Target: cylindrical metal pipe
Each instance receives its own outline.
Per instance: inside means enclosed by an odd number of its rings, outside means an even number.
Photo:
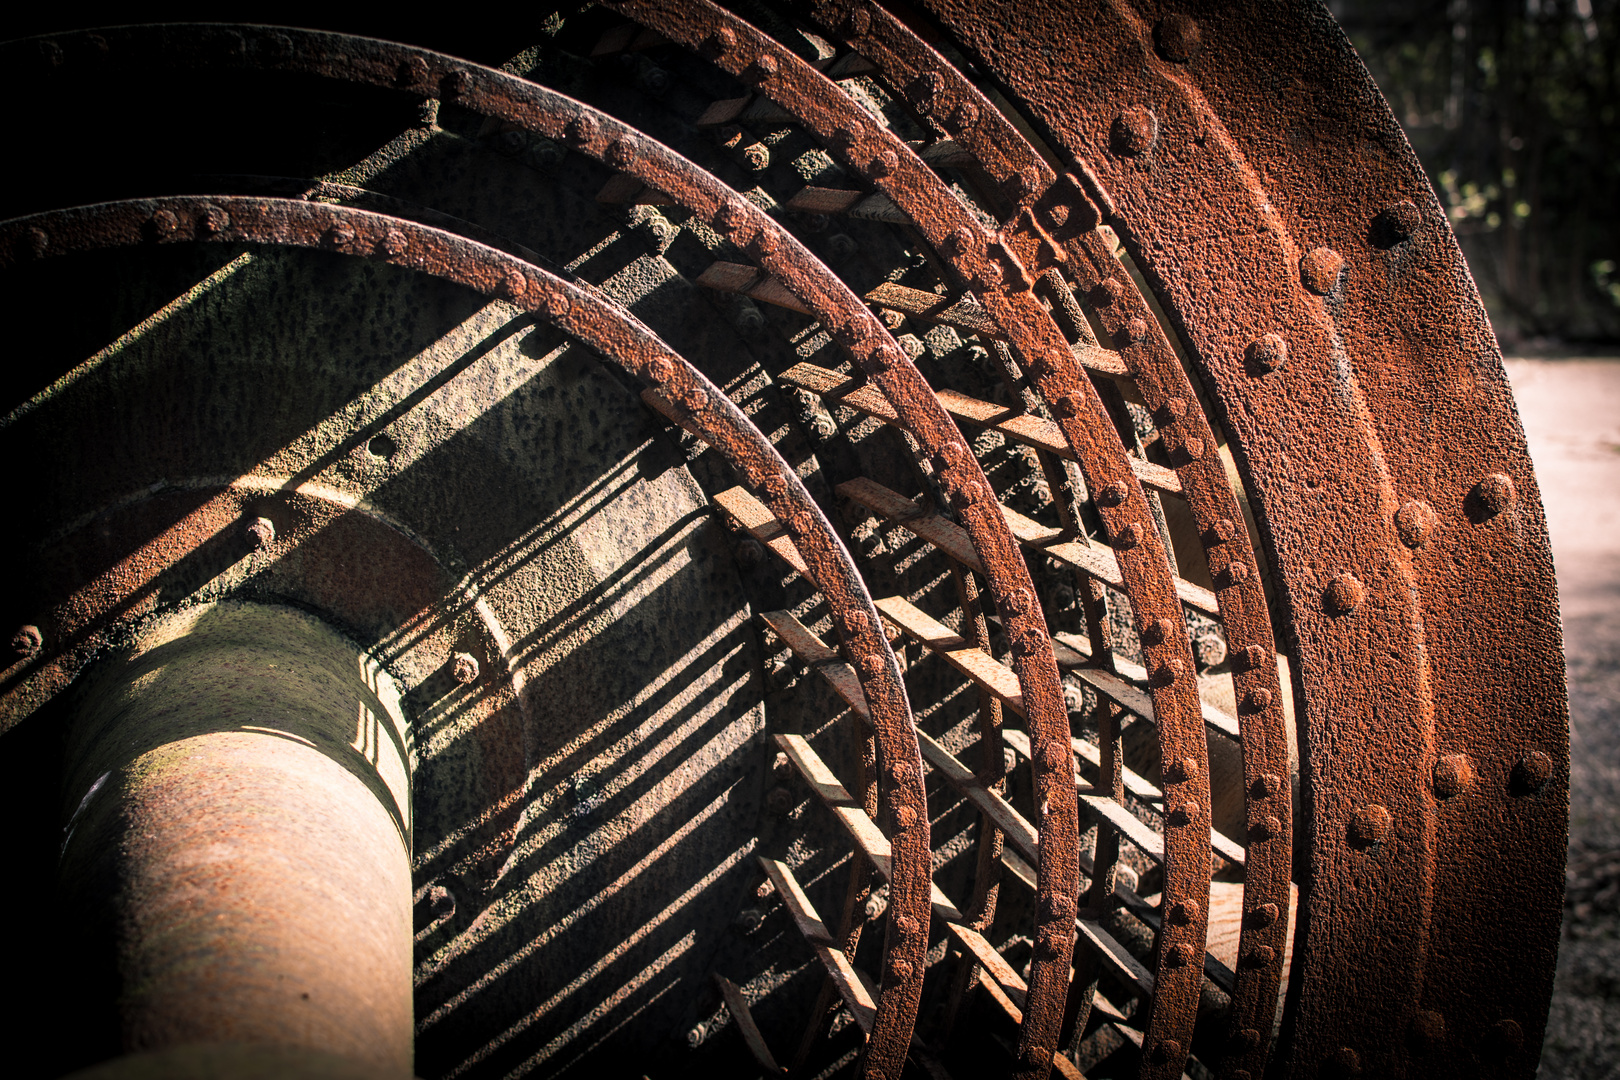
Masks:
[[[146,633],[131,649],[102,663],[86,683],[67,741],[67,802],[60,875],[61,894],[81,932],[80,950],[101,955],[90,968],[89,1000],[76,1002],[90,1024],[102,1024],[106,1048],[126,1052],[222,1042],[334,1053],[378,1072],[410,1075],[413,1059],[409,742],[394,685],[365,651],[304,612],[262,605],[215,604],[182,611]]]

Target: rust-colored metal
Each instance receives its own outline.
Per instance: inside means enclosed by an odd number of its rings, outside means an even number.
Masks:
[[[1142,1077],[1179,1077],[1190,1055],[1225,1077],[1533,1073],[1556,950],[1568,770],[1557,618],[1544,523],[1490,331],[1443,216],[1409,148],[1324,8],[1243,3],[1217,12],[1095,3],[808,0],[799,11],[848,54],[761,7],[744,18],[705,0],[617,0],[626,19],[590,51],[603,62],[684,48],[754,92],[710,106],[698,126],[793,123],[827,147],[861,188],[802,187],[786,208],[902,235],[939,275],[938,293],[891,281],[862,298],[765,209],[663,142],[598,108],[509,74],[422,49],[330,33],[262,27],[133,27],[0,45],[8,70],[64,78],[84,68],[296,71],[448,102],[615,169],[603,203],[684,211],[752,262],[711,262],[696,282],[817,320],[854,362],[854,377],[801,364],[780,379],[903,430],[946,504],[929,509],[863,478],[840,486],[944,555],[963,622],[959,638],[898,596],[878,600],[798,474],[718,387],[601,293],[483,244],[481,226],[380,202],[394,216],[284,200],[215,196],[107,204],[0,224],[0,269],[75,250],[192,240],[294,245],[383,259],[511,300],[653,384],[652,405],[717,449],[763,501],[713,500],[811,582],[829,604],[848,666],[784,611],[771,616],[876,734],[839,818],[859,834],[838,928],[821,923],[786,863],[763,863],[830,973],[794,1064],[806,1063],[839,989],[869,1039],[860,1069],[879,1079],[944,1067],[915,1036],[932,908],[964,952],[940,997],[955,1018],[979,985],[1019,1026],[1016,1075],[1070,1074],[1100,1024],[1136,1043]],[[313,487],[270,501],[241,482],[130,510],[167,524],[145,548],[99,575],[89,526],[63,545],[57,608],[30,617],[0,691],[0,733],[71,684],[115,628],[163,609],[177,560],[228,533],[299,601],[362,623],[407,619],[454,585],[420,543]],[[976,777],[931,737],[918,734],[881,611],[976,684],[983,761]],[[476,643],[431,625],[407,649],[413,669],[446,671],[495,717],[521,708],[498,623]],[[906,318],[978,339],[996,359],[1009,409],[925,380],[896,337]],[[923,759],[977,810],[972,894],[959,909],[933,886]],[[958,422],[1028,446],[1053,496],[1056,531],[1004,506]],[[1100,695],[1089,814],[1101,825],[1094,859],[1080,852],[1075,762],[1060,666]],[[1004,863],[1037,891],[1028,984],[995,953],[996,881]],[[889,897],[880,986],[869,994],[854,963],[869,862],[886,842]],[[1025,553],[1078,570],[1087,641],[1050,635]],[[1034,826],[998,794],[1001,704],[1028,717],[1029,738],[1005,731],[1032,767]],[[1224,704],[1204,699],[1187,620],[1217,616],[1231,660]],[[407,572],[356,588],[362,568],[331,575],[320,556],[357,528]],[[871,75],[931,141],[911,146],[845,77]],[[1157,909],[1116,878],[1132,846],[1152,855],[1165,877]],[[1211,844],[1242,877],[1241,930],[1218,921]],[[1133,713],[1155,724],[1152,780],[1127,765]],[[1209,982],[1232,997],[1223,1032],[1194,1039]],[[983,576],[1011,650],[1012,675],[997,664],[975,574]],[[1241,793],[1217,789],[1215,749],[1241,747]],[[1213,830],[1219,800],[1241,803],[1242,852]],[[1152,957],[1109,931],[1113,917],[1146,929]],[[739,1018],[755,1060],[774,1062],[745,1004]],[[1144,1007],[1130,1020],[1100,990],[1112,979]],[[740,153],[753,174],[775,167],[764,140]],[[1118,637],[1121,596],[1140,647]],[[1105,535],[1113,558],[1100,558],[1085,533]],[[1280,1042],[1271,1036],[1285,979]],[[721,983],[734,1014],[743,991]]]

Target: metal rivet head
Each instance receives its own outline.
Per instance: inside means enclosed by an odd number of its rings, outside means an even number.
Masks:
[[[1259,670],[1265,665],[1268,657],[1267,650],[1257,644],[1251,644],[1238,651],[1238,661],[1242,670],[1248,671]]]
[[[1348,828],[1348,837],[1353,846],[1364,849],[1385,842],[1390,836],[1392,825],[1392,816],[1386,808],[1378,804],[1369,804],[1358,808],[1352,816]]]
[[[1096,494],[1096,501],[1098,505],[1106,507],[1116,507],[1123,504],[1127,497],[1127,490],[1124,484],[1118,483],[1110,483],[1103,486]]]
[[[868,174],[875,178],[882,178],[890,176],[898,169],[899,161],[898,154],[892,150],[883,150],[872,159],[868,167]]]
[[[1222,575],[1226,582],[1235,585],[1247,580],[1250,574],[1250,567],[1246,562],[1234,561],[1225,566]]]
[[[1397,511],[1394,519],[1397,533],[1402,543],[1409,548],[1415,549],[1424,545],[1430,537],[1438,523],[1438,517],[1427,502],[1420,500],[1412,500],[1404,503]]]
[[[1446,1025],[1443,1015],[1432,1010],[1419,1010],[1412,1018],[1409,1028],[1411,1046],[1417,1053],[1428,1053],[1440,1048],[1446,1037]]]
[[[1274,839],[1282,834],[1282,825],[1280,819],[1273,815],[1258,816],[1247,823],[1247,835],[1252,842],[1262,842]]]
[[[1266,798],[1280,794],[1285,789],[1281,777],[1277,774],[1268,772],[1260,775],[1255,781],[1254,790],[1259,797]]]
[[[1281,336],[1275,333],[1267,333],[1246,348],[1246,358],[1252,370],[1259,374],[1263,374],[1276,371],[1286,363],[1288,354],[1287,344]]]
[[[528,286],[528,279],[521,269],[513,267],[505,271],[499,286],[500,294],[510,300],[521,300]]]
[[[1143,631],[1143,637],[1145,642],[1150,645],[1156,645],[1169,640],[1176,631],[1178,625],[1176,621],[1168,617],[1159,617],[1149,622]]]
[[[1553,774],[1553,763],[1549,755],[1539,750],[1531,750],[1524,755],[1515,766],[1511,774],[1510,783],[1515,795],[1527,795],[1539,793],[1551,781]]]
[[[1249,1051],[1259,1047],[1261,1039],[1260,1033],[1257,1029],[1249,1028],[1239,1029],[1233,1040],[1235,1047],[1241,1051]],[[1233,1073],[1235,1078],[1238,1073]]]
[[[245,529],[245,535],[250,547],[255,550],[263,550],[275,540],[276,532],[274,524],[268,517],[255,517],[248,522]]]
[[[1142,530],[1139,524],[1135,522],[1127,522],[1114,531],[1113,544],[1114,548],[1127,550],[1139,546],[1142,536]]]
[[[951,125],[957,132],[961,132],[973,126],[979,118],[979,111],[976,105],[970,101],[963,101],[958,104],[952,112]]]
[[[209,205],[203,208],[197,223],[201,231],[216,236],[222,234],[230,226],[230,218],[228,212],[221,207]]]
[[[1201,34],[1198,24],[1192,17],[1183,13],[1174,13],[1160,20],[1154,28],[1154,41],[1156,50],[1162,58],[1173,63],[1187,63],[1196,58],[1202,47]]]
[[[1275,903],[1265,903],[1255,907],[1248,913],[1247,920],[1248,925],[1257,929],[1263,929],[1275,923],[1279,915],[1279,909]]]
[[[13,634],[10,640],[10,646],[14,655],[21,658],[30,659],[37,655],[43,647],[43,635],[37,626],[30,624],[21,627]]]
[[[675,363],[667,357],[659,357],[652,360],[648,366],[648,374],[655,382],[666,383],[674,376],[676,369]],[[766,480],[764,487],[770,493],[770,481]]]
[[[870,653],[860,658],[860,668],[870,676],[874,677],[881,673],[886,666],[883,657],[875,653]]]
[[[1211,524],[1208,531],[1211,543],[1218,544],[1230,542],[1236,534],[1236,528],[1231,520],[1226,518],[1219,518]]]
[[[1300,264],[1301,281],[1308,290],[1318,295],[1326,296],[1338,286],[1344,263],[1342,256],[1331,248],[1320,247],[1312,250],[1302,257]]]
[[[1152,1054],[1153,1059],[1157,1062],[1162,1063],[1180,1059],[1183,1055],[1183,1048],[1177,1040],[1161,1040],[1155,1044]]]
[[[1472,518],[1477,522],[1490,519],[1514,507],[1517,497],[1516,488],[1512,479],[1504,473],[1492,473],[1480,480],[1471,491],[1468,500]]]
[[[707,37],[704,44],[707,52],[713,59],[719,59],[730,53],[736,47],[736,37],[734,31],[727,27],[721,27]]]
[[[1381,249],[1389,249],[1411,238],[1418,230],[1421,224],[1421,217],[1415,205],[1410,200],[1401,200],[1380,212],[1372,221],[1371,236],[1372,242]]]
[[[568,314],[572,307],[571,298],[562,287],[546,288],[539,296],[538,305],[538,310],[547,317],[554,320],[562,317]]]
[[[608,147],[605,155],[607,163],[614,168],[622,170],[632,167],[640,157],[641,149],[638,140],[628,135],[614,140]]]
[[[774,76],[778,73],[780,65],[775,55],[767,53],[756,59],[749,72],[751,79],[756,83],[761,82]]]
[[[945,244],[948,254],[959,256],[968,255],[978,250],[977,235],[971,228],[964,226],[952,231],[946,239]]]
[[[1270,690],[1265,688],[1256,688],[1248,692],[1245,696],[1245,704],[1248,711],[1255,713],[1263,711],[1272,704],[1272,694]]]
[[[28,247],[34,257],[43,257],[50,248],[50,238],[48,233],[43,229],[36,227],[31,227],[28,231]]]
[[[1051,413],[1059,419],[1068,419],[1079,415],[1081,409],[1079,396],[1072,394],[1063,394],[1050,403]]]
[[[1198,819],[1201,809],[1198,802],[1189,800],[1174,807],[1168,815],[1171,823],[1179,826],[1191,824]]]
[[[1276,957],[1276,952],[1272,947],[1265,945],[1258,945],[1244,957],[1244,963],[1251,968],[1261,968],[1270,965]]]
[[[469,653],[461,652],[454,654],[452,664],[452,675],[456,683],[463,686],[471,685],[478,680],[480,673],[480,665],[477,659]]]
[[[1171,397],[1164,402],[1158,411],[1161,424],[1170,424],[1185,416],[1187,409],[1186,400],[1180,397]]]
[[[1199,772],[1199,767],[1195,757],[1185,756],[1174,760],[1164,770],[1167,779],[1173,782],[1184,782],[1197,776]]]
[[[895,817],[897,825],[901,830],[908,830],[916,826],[920,816],[914,807],[902,803],[896,808]]]
[[[1472,760],[1468,755],[1459,753],[1442,756],[1436,763],[1432,771],[1433,790],[1438,798],[1447,799],[1463,793],[1472,787],[1475,781],[1475,772]]]
[[[1088,298],[1092,305],[1096,307],[1108,307],[1122,299],[1125,293],[1125,288],[1117,279],[1109,278],[1102,281],[1090,290]]]
[[[861,3],[856,3],[850,8],[841,26],[846,36],[861,36],[867,34],[870,28],[871,14]]]
[[[1021,1059],[1029,1069],[1038,1069],[1052,1060],[1052,1051],[1046,1046],[1036,1041],[1027,1047],[1021,1055]]]
[[[1202,913],[1201,905],[1195,900],[1186,900],[1173,905],[1170,911],[1170,920],[1177,925],[1191,925],[1199,919]]]
[[[1123,110],[1114,120],[1110,132],[1111,146],[1116,154],[1126,156],[1137,156],[1145,153],[1153,146],[1158,134],[1158,121],[1152,110],[1140,105]]]
[[[1361,1058],[1358,1052],[1350,1047],[1341,1047],[1328,1058],[1325,1071],[1329,1076],[1345,1080],[1360,1074],[1362,1070]]]
[[[916,933],[918,929],[918,924],[917,920],[910,916],[903,915],[896,918],[895,923],[896,930],[903,936],[910,936]]]
[[[1170,658],[1158,666],[1153,672],[1153,684],[1161,688],[1172,684],[1185,672],[1185,663],[1179,658]]]
[[[1500,1053],[1513,1053],[1522,1049],[1525,1041],[1523,1030],[1519,1023],[1511,1019],[1501,1019],[1489,1028],[1489,1040],[1494,1050]]]
[[[944,78],[936,71],[926,71],[912,82],[908,92],[908,96],[919,113],[926,116],[931,114],[938,103],[938,98],[944,88]]]
[[[471,81],[469,76],[466,72],[458,70],[449,73],[440,80],[441,96],[449,101],[460,97],[470,89]]]
[[[1168,967],[1182,967],[1191,962],[1193,950],[1190,945],[1183,943],[1177,943],[1168,947],[1164,952],[1163,963]]]
[[[1124,329],[1124,335],[1127,344],[1139,344],[1147,338],[1149,333],[1149,325],[1145,319],[1137,317],[1129,319]]]
[[[152,234],[160,239],[170,237],[178,231],[179,223],[177,216],[172,212],[166,209],[160,209],[151,216],[149,224]]]
[[[1353,574],[1344,573],[1332,578],[1324,592],[1324,605],[1329,613],[1335,615],[1345,615],[1354,612],[1365,598],[1365,587]]]
[[[564,129],[564,135],[570,141],[576,144],[584,144],[595,138],[599,130],[599,125],[595,118],[589,115],[580,115],[569,120]]]

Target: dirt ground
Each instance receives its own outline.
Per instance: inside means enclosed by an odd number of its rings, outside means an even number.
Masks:
[[[1571,802],[1570,847],[1564,927],[1556,986],[1539,1076],[1551,1080],[1620,1080],[1620,359],[1507,360],[1547,513],[1561,597],[1571,716]]]

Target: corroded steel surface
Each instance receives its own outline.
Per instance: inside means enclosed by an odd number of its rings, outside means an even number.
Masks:
[[[815,667],[876,733],[845,732],[855,805],[884,828],[893,858],[855,851],[835,935],[845,955],[804,1027],[796,1068],[821,1038],[835,980],[869,1036],[857,1067],[873,1078],[949,1071],[948,1045],[990,1053],[978,1066],[1033,1077],[1094,1067],[1176,1078],[1190,1060],[1235,1080],[1275,1067],[1299,1075],[1530,1074],[1541,1037],[1558,928],[1567,762],[1556,610],[1541,510],[1488,327],[1442,214],[1397,127],[1324,9],[1241,6],[1196,15],[1111,4],[1037,6],[928,0],[919,9],[837,0],[737,13],[702,0],[621,0],[588,16],[594,56],[661,97],[676,70],[707,94],[743,93],[663,124],[607,84],[572,78],[569,56],[497,70],[420,48],[332,33],[269,27],[132,27],[0,45],[13,79],[165,71],[305,74],[386,91],[483,116],[498,136],[612,170],[598,202],[632,209],[661,256],[681,229],[719,256],[697,282],[747,299],[738,326],[767,325],[754,300],[787,311],[801,358],[816,331],[835,346],[840,371],[778,373],[802,394],[818,458],[796,467],[750,417],[735,376],[707,378],[636,315],[451,205],[423,208],[330,181],[303,185],[304,199],[367,199],[380,213],[291,200],[220,196],[148,199],[44,214],[0,225],[0,269],[83,249],[196,241],[285,245],[367,256],[498,296],[555,325],[656,388],[655,409],[718,451],[762,501],[746,563],[782,557],[826,600],[841,658],[809,634]],[[309,484],[284,530],[266,497],[238,483],[120,509],[166,526],[132,556],[109,540],[130,526],[79,528],[58,553],[0,693],[9,726],[65,690],[115,630],[201,588],[226,595],[241,572],[198,574],[219,535],[267,553],[281,591],[346,623],[395,625],[461,585],[409,531]],[[853,557],[817,474],[852,475],[885,517],[949,574],[953,632]],[[500,620],[481,612],[473,637],[426,619],[401,665],[471,685],[497,669],[477,707],[498,718],[526,707]],[[975,684],[978,777],[913,728],[913,698],[968,675]],[[952,841],[930,835],[948,790],[976,805],[971,879],[940,870]],[[821,236],[840,212],[879,248],[916,257],[873,292],[850,235]],[[1007,439],[1026,448],[1044,487],[1036,521],[1010,506]],[[955,1020],[981,997],[1019,1027],[1010,1058]],[[725,997],[761,1063],[788,1049],[738,991]],[[846,451],[835,436],[846,413],[891,423],[907,443],[885,463],[857,423]],[[797,158],[799,194],[735,179],[737,167],[768,178],[794,139],[822,148]],[[1036,867],[1009,860],[1034,902],[997,902],[1003,830]],[[952,385],[965,336],[996,371],[995,391]],[[999,802],[1001,738],[1030,762],[1019,804]],[[394,552],[402,574],[326,569],[354,546]],[[887,881],[885,933],[875,953],[862,931],[873,869]],[[899,611],[917,613],[903,632],[955,666],[928,668],[896,656]],[[1076,576],[1065,601],[1050,600],[1051,563]],[[870,1018],[848,968],[877,974]],[[1157,905],[1137,894],[1134,874],[1155,874]],[[1084,639],[1058,631],[1078,601]],[[1086,694],[1095,700],[1095,731],[1075,722]],[[736,166],[692,137],[711,129]],[[938,881],[972,882],[957,908]],[[519,721],[480,725],[491,746]],[[957,956],[936,976],[929,944]],[[485,861],[515,850],[507,829]]]

